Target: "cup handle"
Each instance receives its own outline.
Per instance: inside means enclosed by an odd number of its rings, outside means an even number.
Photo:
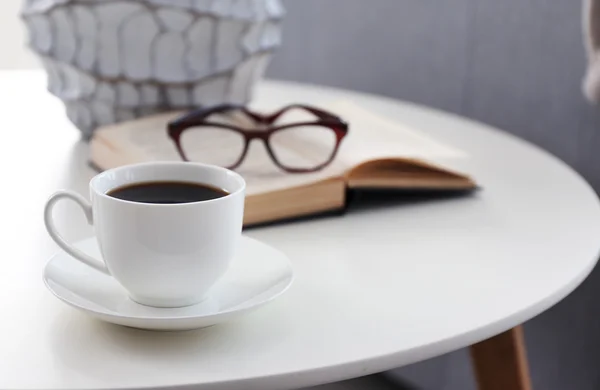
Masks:
[[[95,269],[105,274],[111,275],[105,263],[91,256],[76,248],[66,241],[58,232],[53,221],[52,212],[54,207],[57,202],[63,199],[70,199],[79,205],[83,210],[89,224],[93,226],[93,218],[92,207],[86,199],[80,195],[70,191],[63,190],[55,193],[48,199],[44,209],[44,221],[47,231],[52,239],[56,242],[57,245],[74,258]]]

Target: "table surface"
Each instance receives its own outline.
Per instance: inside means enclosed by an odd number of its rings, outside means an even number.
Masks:
[[[0,199],[0,236],[4,252],[0,280],[0,389],[82,389],[179,387],[197,385],[194,389],[267,389],[300,387],[369,374],[440,355],[500,333],[535,316],[565,297],[586,277],[596,263],[600,245],[600,209],[596,195],[584,180],[553,156],[518,139],[484,125],[433,110],[375,96],[313,86],[265,81],[258,89],[257,99],[274,96],[284,101],[312,101],[325,98],[350,98],[362,106],[412,126],[468,152],[469,158],[447,163],[474,176],[485,189],[475,196],[431,202],[399,202],[383,207],[363,207],[343,216],[248,230],[246,234],[277,247],[291,257],[297,276],[294,286],[280,299],[238,321],[202,330],[176,333],[158,333],[119,327],[94,320],[56,300],[45,288],[41,279],[42,268],[50,256],[58,250],[43,228],[42,211],[45,200],[57,188],[71,188],[87,196],[87,182],[95,173],[86,165],[87,147],[66,117],[61,103],[45,91],[45,78],[38,71],[0,72],[0,103],[4,136],[0,146],[0,172],[4,183]],[[60,204],[56,213],[57,225],[73,241],[93,234],[76,205]]]

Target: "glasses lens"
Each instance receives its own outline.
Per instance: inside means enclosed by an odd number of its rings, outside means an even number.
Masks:
[[[279,130],[272,134],[269,141],[272,150],[276,158],[280,164],[287,168],[294,169],[314,169],[328,162],[334,152],[336,145],[336,135],[330,128],[318,125],[305,125],[291,127]]]
[[[229,167],[235,164],[241,156],[243,152],[245,144],[244,138],[239,132],[224,128],[209,126],[199,126],[187,129],[181,134],[181,145],[185,154],[190,161],[210,164],[225,167]]]

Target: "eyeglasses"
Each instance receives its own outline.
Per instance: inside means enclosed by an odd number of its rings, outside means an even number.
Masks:
[[[241,105],[223,104],[217,106],[193,111],[168,123],[168,135],[173,140],[182,160],[208,163],[234,169],[240,166],[248,153],[250,142],[255,139],[262,140],[268,155],[275,165],[288,173],[302,173],[318,171],[331,163],[337,154],[340,144],[348,132],[348,125],[339,117],[317,108],[298,104],[288,105],[273,113],[267,115],[254,112]]]

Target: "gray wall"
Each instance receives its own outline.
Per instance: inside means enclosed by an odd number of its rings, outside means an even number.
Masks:
[[[584,175],[596,189],[600,191],[600,108],[590,106],[581,95],[580,86],[586,65],[581,34],[581,2],[548,0],[326,0],[288,0],[284,39],[285,43],[268,70],[269,77],[317,83],[377,93],[439,108],[479,120],[516,134],[541,146],[560,157]],[[600,292],[600,271],[596,271],[579,289],[564,301],[525,325],[533,382],[536,389],[565,390],[595,390],[600,388],[600,323],[598,296]],[[467,390],[474,388],[466,350],[400,369],[396,372],[426,389]]]

